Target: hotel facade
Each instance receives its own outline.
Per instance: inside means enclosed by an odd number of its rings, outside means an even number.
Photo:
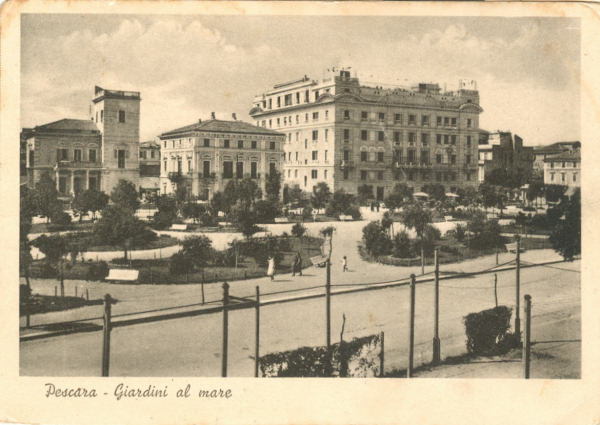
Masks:
[[[274,130],[263,128],[235,119],[227,121],[215,119],[214,113],[211,119],[166,132],[159,136],[161,149],[160,189],[162,194],[174,193],[178,184],[183,184],[188,195],[207,200],[211,200],[215,192],[222,191],[230,180],[247,177],[256,181],[264,195],[266,176],[276,171],[281,173],[282,167],[284,135]]]
[[[356,194],[360,186],[366,185],[371,190],[373,199],[383,200],[397,183],[404,183],[418,192],[424,184],[440,183],[450,190],[467,186],[477,187],[477,162],[479,131],[479,115],[482,111],[475,83],[461,81],[459,90],[451,92],[442,91],[439,85],[422,83],[412,88],[387,88],[361,85],[358,78],[351,76],[349,71],[342,70],[318,81],[307,77],[277,85],[255,98],[250,113],[258,127],[285,133],[283,170],[284,182],[289,186],[298,185],[303,191],[311,191],[320,182],[325,182],[333,190],[343,189],[347,192]]]

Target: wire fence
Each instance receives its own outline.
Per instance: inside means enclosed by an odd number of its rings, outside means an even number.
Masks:
[[[398,279],[373,282],[313,286],[260,293],[256,292],[198,303],[192,303],[109,315],[108,327],[105,302],[105,315],[36,325],[21,336],[22,348],[21,353],[22,373],[42,373],[49,368],[53,374],[68,374],[95,375],[107,359],[99,359],[99,350],[89,349],[99,344],[100,330],[103,338],[113,333],[113,345],[109,357],[113,374],[136,375],[175,375],[179,373],[203,376],[217,375],[223,363],[231,365],[228,374],[238,376],[252,375],[257,359],[251,352],[253,347],[260,347],[260,353],[275,352],[305,346],[324,345],[325,326],[328,335],[338,335],[342,315],[347,317],[345,332],[340,338],[350,338],[385,331],[386,337],[385,355],[387,372],[407,367],[407,353],[409,304],[406,300],[412,277],[403,277]],[[461,322],[466,314],[492,307],[498,303],[515,309],[515,259],[479,271],[438,276],[439,293],[438,322],[442,352],[445,357],[465,353],[465,337]],[[534,296],[534,316],[579,300],[578,292],[573,294],[572,287],[552,275],[577,271],[555,266],[555,262],[539,263],[520,262],[521,285],[530,285]],[[430,363],[434,308],[435,272],[429,272],[415,279],[416,304],[414,315],[414,366]],[[260,328],[253,329],[257,310],[261,314]],[[228,350],[219,349],[218,341],[230,340]],[[549,297],[548,286],[555,284],[558,291]],[[500,277],[497,282],[484,276],[491,272]],[[45,358],[45,367],[34,364],[36,358]],[[46,338],[46,345],[36,345],[32,340]],[[229,320],[225,328],[220,321],[226,314]],[[53,338],[65,334],[81,334],[66,338]],[[542,266],[547,272],[541,279],[539,270]],[[328,315],[322,301],[325,297]],[[49,346],[57,348],[48,354]],[[86,322],[93,326],[77,326]],[[64,369],[65,365],[71,365],[73,369]]]

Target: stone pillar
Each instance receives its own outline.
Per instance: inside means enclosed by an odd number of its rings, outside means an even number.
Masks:
[[[73,196],[75,194],[74,189],[74,175],[75,171],[73,170],[71,170],[70,187],[70,191]]]
[[[89,171],[87,168],[85,171],[85,189],[88,190],[89,190]]]
[[[56,189],[59,193],[60,190],[59,181],[60,173],[59,175],[59,171],[57,168],[56,173],[56,180],[55,178]]]

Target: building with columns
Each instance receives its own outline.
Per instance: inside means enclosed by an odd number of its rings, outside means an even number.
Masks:
[[[211,199],[215,192],[222,191],[231,179],[248,177],[256,180],[264,195],[266,176],[274,171],[281,172],[285,135],[276,131],[256,126],[236,119],[235,113],[232,120],[217,120],[213,112],[212,119],[205,121],[200,120],[196,123],[166,132],[159,136],[161,145],[161,167],[160,182],[162,194],[174,193],[178,184],[183,184],[186,188],[188,195],[207,200]]]
[[[128,180],[139,186],[139,119],[140,93],[108,90],[96,86],[91,109],[91,120],[63,119],[29,129],[22,129],[27,145],[25,156],[28,185],[33,186],[38,182],[42,174],[47,173],[55,180],[59,196],[67,200],[79,191],[91,188],[109,193],[121,178]]]
[[[285,183],[290,186],[298,184],[302,190],[311,191],[320,182],[325,182],[333,190],[343,189],[347,192],[356,194],[360,186],[368,186],[374,198],[381,200],[389,193],[396,183],[405,183],[416,191],[427,183],[441,183],[450,190],[467,186],[477,187],[477,158],[479,134],[479,95],[474,81],[460,81],[458,91],[443,91],[438,84],[422,83],[409,88],[362,85],[357,77],[352,77],[347,69],[332,72],[320,81],[306,77],[276,85],[254,99],[250,114],[261,128],[277,130],[285,134],[283,171]]]

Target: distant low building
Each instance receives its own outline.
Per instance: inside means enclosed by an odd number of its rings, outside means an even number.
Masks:
[[[571,193],[576,188],[580,187],[581,171],[581,158],[579,148],[572,151],[566,151],[555,155],[549,156],[544,160],[544,185],[552,184],[568,186]]]
[[[506,132],[498,131],[488,133],[485,137],[481,137],[479,146],[478,159],[479,170],[478,177],[480,183],[485,181],[486,176],[495,169],[502,169],[509,174],[521,172],[527,175],[533,171],[534,152],[533,147],[529,147],[523,146],[523,139],[515,134],[513,139],[511,132]]]
[[[179,183],[185,186],[188,195],[207,200],[211,199],[215,192],[222,191],[230,180],[248,177],[255,180],[265,194],[266,176],[275,171],[281,172],[285,135],[276,131],[250,124],[236,119],[228,121],[215,119],[214,112],[211,120],[204,121],[200,120],[196,123],[166,132],[159,136],[161,145],[161,171],[160,175],[161,193],[165,194],[174,193]]]

